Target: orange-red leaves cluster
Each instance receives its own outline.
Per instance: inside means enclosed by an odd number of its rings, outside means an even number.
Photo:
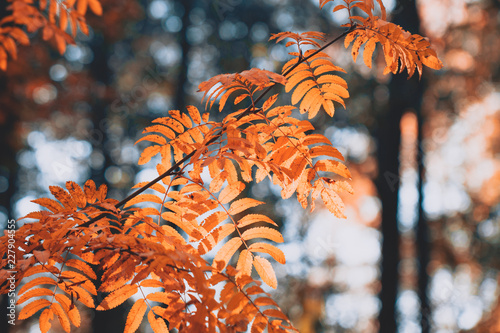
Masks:
[[[13,59],[17,59],[17,43],[24,45],[29,45],[29,39],[26,33],[21,29],[17,27],[3,27],[0,21],[0,70],[6,70],[7,66],[7,60],[9,54]]]
[[[285,39],[285,38],[289,38],[293,40],[286,43],[286,47],[293,46],[291,45],[296,45],[297,49],[297,53],[303,51],[301,46],[311,45],[317,49],[321,47],[319,41],[325,42],[325,34],[321,32],[311,31],[307,31],[300,34],[295,33],[288,31],[286,32],[282,32],[272,35],[268,40],[277,40],[274,42],[278,43]]]
[[[142,141],[147,141],[157,144],[147,147],[142,153],[138,163],[143,164],[149,162],[152,157],[160,153],[162,158],[161,168],[169,169],[172,165],[172,158],[175,164],[182,160],[185,155],[198,151],[202,154],[204,145],[213,135],[215,130],[214,123],[208,122],[208,117],[202,121],[202,118],[197,108],[189,105],[188,109],[191,119],[186,114],[182,114],[176,110],[169,111],[170,117],[157,118],[153,121],[154,125],[145,128],[143,133],[157,133],[155,134],[149,134],[138,140],[136,144]]]
[[[88,28],[85,17],[88,7],[96,15],[102,15],[102,7],[99,0],[43,0],[38,2],[22,0],[8,0],[9,4],[7,8],[12,13],[0,20],[0,69],[5,71],[7,67],[8,55],[15,60],[17,57],[17,44],[25,45],[29,45],[29,39],[24,29],[29,33],[33,33],[40,30],[43,40],[54,40],[59,53],[64,54],[67,44],[74,44],[74,38],[79,30],[88,35]],[[71,34],[66,33],[69,28]]]
[[[340,77],[331,73],[334,72],[345,72],[343,69],[332,64],[325,53],[309,50],[303,55],[309,59],[292,70],[287,76],[288,81],[285,87],[287,93],[294,89],[292,96],[292,104],[297,104],[302,100],[299,109],[301,113],[308,113],[309,118],[315,117],[322,106],[329,116],[334,116],[335,108],[333,102],[337,102],[345,107],[344,99],[349,97],[346,81]],[[297,63],[300,58],[294,58],[284,65],[283,70],[285,72]]]
[[[393,74],[400,73],[406,68],[409,79],[417,70],[420,78],[422,74],[423,66],[438,70],[442,68],[443,64],[438,58],[436,52],[432,49],[429,41],[425,38],[417,34],[412,34],[393,23],[386,21],[387,17],[385,8],[381,0],[377,0],[381,11],[381,17],[375,16],[374,13],[375,6],[373,0],[344,0],[345,5],[338,5],[332,10],[335,12],[339,10],[348,10],[350,23],[343,25],[353,29],[346,37],[344,42],[346,49],[353,41],[352,52],[352,56],[355,62],[360,51],[361,46],[364,45],[363,58],[366,65],[371,68],[372,64],[372,56],[377,43],[381,44],[386,66],[384,70],[384,74],[393,73]],[[367,16],[354,15],[352,9],[357,8],[363,12]],[[320,0],[320,7],[321,7],[334,0]]]
[[[96,307],[95,299],[97,291],[109,293],[97,306],[97,310],[108,310],[120,305],[139,291],[145,295],[134,303],[127,317],[125,332],[133,332],[138,328],[147,312],[148,321],[155,333],[168,332],[167,324],[180,331],[188,327],[194,328],[198,331],[229,332],[236,324],[245,329],[250,325],[252,316],[259,314],[269,323],[279,319],[278,332],[288,332],[293,330],[286,316],[276,306],[273,313],[268,313],[254,299],[268,297],[248,275],[235,276],[237,272],[228,266],[227,274],[211,267],[190,244],[181,241],[181,235],[173,236],[157,225],[141,210],[121,211],[115,207],[117,201],[105,198],[106,190],[103,185],[97,190],[93,181],[88,181],[83,189],[73,182],[68,182],[65,189],[51,186],[51,191],[57,200],[45,198],[34,200],[53,211],[33,213],[26,216],[38,220],[24,225],[15,233],[16,255],[18,259],[16,284],[30,276],[30,281],[23,284],[18,290],[20,297],[17,304],[25,304],[19,313],[19,319],[26,319],[41,311],[39,322],[41,332],[48,332],[55,317],[66,332],[81,325],[81,314],[76,302],[91,308]],[[209,210],[216,207],[211,203],[200,201],[200,185],[184,183],[184,187],[172,197],[184,196],[193,200],[189,207],[196,201],[202,206],[207,205]],[[239,296],[226,294],[222,301],[215,300],[213,287],[222,281],[236,289]],[[10,287],[6,279],[10,274],[3,268],[0,272],[0,284],[2,293],[8,292]],[[95,265],[102,272],[101,285],[98,291],[92,281],[98,277],[91,265]],[[7,235],[0,237],[0,251],[7,253]],[[160,287],[164,292],[145,293],[144,287]],[[151,301],[167,304],[167,308],[149,305]],[[265,277],[272,284],[271,274],[268,264]],[[185,310],[189,307],[193,310],[200,315],[192,315]],[[235,213],[243,211],[244,207],[233,209]],[[2,267],[6,267],[7,261],[6,257],[2,262]],[[261,331],[258,324],[253,330]],[[213,227],[219,225],[217,217]],[[246,323],[241,322],[246,315]],[[235,316],[239,317],[238,321],[234,321]],[[244,238],[233,238],[240,241]]]
[[[352,55],[355,62],[361,47],[365,43],[363,54],[364,61],[367,66],[371,68],[372,60],[372,55],[375,49],[376,44],[380,42],[386,63],[384,74],[393,73],[393,74],[400,73],[406,68],[409,77],[413,76],[416,69],[421,77],[424,65],[433,69],[440,70],[444,64],[437,58],[436,51],[432,49],[429,41],[423,37],[417,34],[411,34],[395,24],[376,18],[369,17],[365,19],[361,18],[362,24],[360,28],[355,30],[348,35],[345,40],[345,46],[346,48],[354,41],[352,48]]]
[[[353,8],[358,8],[368,16],[373,17],[373,14],[375,7],[373,0],[343,0],[345,4],[334,6],[333,12],[345,9],[348,10],[351,21],[354,16],[351,16]],[[382,20],[386,20],[386,9],[382,1],[383,0],[376,0],[380,8]],[[323,8],[326,4],[330,2],[334,2],[336,0],[319,0],[320,8]]]
[[[321,198],[326,207],[339,217],[343,217],[343,204],[337,194],[326,195],[335,190],[353,192],[349,186],[323,187],[324,183],[332,184],[337,181],[330,177],[334,174],[349,179],[351,174],[340,161],[343,157],[322,134],[305,134],[315,128],[307,121],[301,121],[291,116],[294,106],[271,107],[276,101],[276,96],[272,96],[262,106],[248,113],[238,110],[228,115],[220,122],[201,122],[198,110],[193,106],[188,107],[189,116],[178,111],[169,111],[170,117],[159,118],[152,122],[161,124],[145,128],[146,136],[138,141],[148,140],[156,145],[146,148],[141,156],[140,164],[159,152],[163,159],[156,165],[159,175],[166,173],[163,184],[157,183],[151,188],[155,193],[141,194],[128,202],[127,207],[137,203],[158,205],[142,211],[159,219],[157,224],[168,223],[162,227],[164,231],[180,241],[185,241],[169,224],[179,227],[188,237],[187,241],[195,246],[200,254],[205,254],[227,238],[231,236],[216,253],[212,267],[223,270],[239,250],[241,251],[237,264],[243,274],[250,274],[253,266],[266,284],[275,287],[276,283],[271,264],[266,259],[253,254],[259,252],[268,254],[280,263],[286,262],[282,252],[272,244],[254,241],[259,238],[281,243],[284,239],[276,229],[262,226],[262,223],[277,225],[265,215],[249,213],[248,210],[263,203],[250,198],[238,199],[245,189],[247,182],[255,181],[260,182],[266,177],[282,187],[282,197],[287,198],[296,192],[300,203],[305,207],[309,206],[308,198]],[[317,67],[325,71],[330,70],[333,65],[321,63]],[[206,168],[211,179],[208,183],[203,179],[202,174]],[[332,79],[333,75],[325,75],[323,83],[329,78],[333,81],[341,83],[340,79]],[[174,164],[178,165],[178,170],[168,172]],[[202,133],[197,140],[192,133]],[[238,214],[246,214],[238,220]],[[264,81],[266,87],[271,81]],[[313,63],[318,60],[311,56]],[[148,134],[154,131],[159,135]],[[183,149],[185,145],[192,150]],[[175,191],[172,186],[179,186]],[[311,209],[315,206],[312,200]]]
[[[213,77],[207,81],[201,83],[198,88],[200,92],[204,92],[203,99],[207,98],[206,103],[207,108],[210,101],[210,109],[216,100],[220,97],[219,106],[219,112],[223,109],[227,100],[231,94],[238,90],[239,94],[234,101],[235,105],[250,97],[253,103],[253,95],[257,92],[278,83],[285,85],[287,80],[282,76],[273,72],[256,68],[249,69],[240,73],[226,74],[221,74]]]
[[[334,65],[327,54],[318,50],[320,47],[319,41],[325,41],[324,34],[319,32],[306,32],[299,34],[288,32],[274,34],[270,39],[279,42],[287,38],[294,40],[286,43],[287,47],[295,45],[298,50],[288,53],[294,57],[283,66],[282,73],[288,79],[285,87],[286,93],[293,90],[292,99],[292,104],[297,104],[302,100],[299,109],[301,113],[308,113],[310,119],[315,117],[322,106],[329,116],[333,116],[335,111],[333,102],[337,102],[345,107],[344,99],[349,97],[346,81],[337,75],[332,75],[332,72],[346,72],[341,68]],[[304,45],[310,49],[303,50]]]

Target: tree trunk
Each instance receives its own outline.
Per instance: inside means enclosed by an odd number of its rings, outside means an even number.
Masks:
[[[392,332],[397,332],[396,304],[398,292],[399,279],[398,268],[400,257],[399,247],[400,239],[397,216],[398,202],[398,194],[400,182],[399,169],[399,157],[401,136],[399,127],[402,114],[407,111],[415,111],[419,118],[419,126],[422,122],[420,112],[422,93],[422,85],[415,76],[409,81],[403,72],[393,77],[389,85],[390,92],[389,109],[387,113],[380,117],[377,137],[378,148],[379,175],[376,183],[382,204],[382,232],[381,291],[379,296],[382,304],[379,319],[381,333]],[[423,218],[420,198],[417,234],[418,261],[420,267],[418,284],[423,316],[422,317],[422,333],[428,332],[428,303],[426,295],[428,278],[425,270],[428,260],[428,252],[426,224]],[[393,22],[414,33],[418,33],[420,22],[414,1],[399,1],[395,11]],[[419,176],[423,172],[422,159],[420,154],[417,159],[419,164]],[[421,128],[419,128],[419,146],[421,142]],[[421,183],[419,179],[419,187],[421,195]]]
[[[431,312],[427,292],[429,280],[427,269],[430,259],[430,247],[428,221],[423,210],[423,182],[425,174],[425,170],[423,158],[423,137],[422,132],[423,118],[420,106],[417,110],[418,124],[418,133],[417,146],[419,154],[417,157],[418,169],[418,191],[419,195],[418,204],[418,217],[416,229],[416,242],[418,269],[418,294],[420,302],[420,321],[422,333],[430,333],[430,320]],[[423,89],[419,89],[419,93],[421,93]]]
[[[181,66],[177,80],[176,84],[177,88],[175,94],[175,108],[183,113],[186,105],[186,99],[185,86],[188,81],[187,75],[188,67],[189,62],[188,55],[190,48],[189,43],[187,39],[187,30],[190,23],[189,16],[190,12],[193,7],[193,1],[186,1],[181,4],[184,6],[184,14],[182,20],[182,29],[179,35],[179,42],[182,51]]]
[[[17,113],[6,104],[2,105],[3,121],[0,125],[0,150],[1,161],[0,164],[0,176],[3,182],[7,181],[7,186],[0,194],[0,205],[1,213],[5,214],[8,220],[15,218],[13,211],[13,204],[12,199],[17,189],[17,173],[18,167],[16,163],[16,152],[13,143],[17,141],[15,138],[15,131],[18,120]],[[8,333],[13,326],[8,323],[7,310],[9,303],[9,299],[8,295],[0,295],[0,332]],[[5,73],[0,73],[0,87],[1,91],[7,91],[7,77]],[[0,4],[0,18],[6,17],[8,13],[7,8],[7,2]],[[5,221],[4,227],[7,227],[7,221]]]
[[[379,296],[381,303],[381,310],[379,316],[379,333],[397,332],[395,309],[399,282],[398,267],[400,257],[399,250],[400,237],[398,227],[397,215],[399,182],[399,152],[401,136],[399,125],[404,105],[404,99],[400,99],[398,92],[405,84],[401,85],[401,77],[394,77],[390,85],[391,92],[388,112],[380,117],[377,132],[378,149],[377,153],[379,172],[376,184],[382,205],[382,217],[381,230],[383,238],[382,243],[381,278],[381,290]]]
[[[107,109],[108,103],[97,95],[93,98],[91,119],[94,126],[94,136],[92,141],[93,149],[101,150],[104,157],[104,162],[101,168],[92,168],[92,178],[98,186],[106,183],[105,174],[106,169],[112,164],[108,143],[107,128],[109,126],[108,121]],[[102,84],[108,87],[111,85],[112,72],[108,65],[108,61],[111,53],[109,44],[101,36],[96,36],[92,42],[91,46],[94,53],[94,59],[89,68],[90,74],[97,84]],[[113,309],[105,311],[97,311],[93,308],[92,325],[92,333],[99,333],[123,332],[125,325],[125,316],[130,306],[126,302]],[[96,283],[96,288],[100,288],[100,280],[102,276],[98,271]],[[98,294],[96,306],[103,300],[102,295]],[[97,94],[97,91],[92,92]]]

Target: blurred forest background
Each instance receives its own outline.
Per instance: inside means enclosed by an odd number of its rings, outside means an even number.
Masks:
[[[287,265],[275,267],[280,283],[273,295],[302,333],[318,332],[403,333],[500,332],[499,273],[500,265],[500,2],[496,0],[384,0],[393,21],[409,31],[429,37],[445,67],[440,71],[425,70],[421,79],[382,75],[383,65],[369,69],[359,60],[355,63],[340,41],[326,50],[345,71],[350,93],[346,110],[338,109],[333,120],[324,115],[314,118],[315,124],[345,156],[353,176],[354,196],[345,197],[347,220],[338,220],[326,210],[319,209],[313,214],[303,211],[295,200],[281,201],[279,191],[266,181],[253,186],[247,195],[268,202],[266,213],[281,222]],[[140,150],[134,145],[144,127],[170,109],[185,110],[186,104],[201,105],[198,84],[217,74],[244,71],[252,66],[277,72],[288,58],[286,47],[266,42],[272,32],[326,31],[332,39],[343,32],[344,12],[332,13],[330,7],[320,11],[317,0],[103,0],[103,17],[89,17],[90,36],[80,35],[61,57],[53,47],[35,37],[30,47],[21,47],[18,61],[10,61],[6,72],[0,73],[0,228],[5,228],[7,219],[20,217],[40,208],[29,201],[49,194],[48,185],[63,185],[68,179],[82,184],[87,178],[110,186],[109,197],[123,199],[134,183],[154,179],[157,171],[147,166],[136,166]],[[121,307],[102,313],[87,313],[79,332],[122,332],[126,313]],[[2,297],[0,332],[38,332],[37,321],[18,322],[13,328],[4,323],[7,297]],[[377,53],[374,64],[383,63],[383,55]],[[0,17],[7,15],[4,2],[0,6]]]

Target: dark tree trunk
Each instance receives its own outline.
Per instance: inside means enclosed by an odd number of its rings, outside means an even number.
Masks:
[[[430,259],[430,246],[428,222],[423,209],[423,182],[425,178],[425,170],[423,158],[423,137],[422,133],[423,117],[420,108],[417,109],[418,123],[418,138],[417,145],[419,154],[417,157],[419,179],[418,180],[418,191],[419,195],[418,206],[418,217],[416,229],[416,240],[418,271],[418,294],[420,302],[420,312],[421,316],[420,320],[422,333],[430,333],[430,321],[431,311],[427,293],[428,291],[429,278],[427,269]],[[421,93],[421,88],[418,92]]]
[[[389,111],[379,119],[378,144],[379,176],[376,183],[382,203],[382,228],[383,239],[382,243],[381,286],[380,298],[382,305],[379,316],[380,328],[380,333],[397,332],[396,304],[398,291],[399,279],[398,267],[400,259],[399,245],[400,241],[397,216],[398,202],[398,194],[400,182],[399,171],[399,157],[401,136],[400,131],[400,120],[403,113],[410,110],[416,112],[419,118],[419,126],[422,122],[420,112],[422,93],[422,83],[418,81],[417,75],[408,81],[405,73],[393,76],[389,86],[390,92]],[[422,333],[428,332],[428,304],[426,294],[428,277],[425,270],[428,260],[427,237],[426,224],[423,218],[420,199],[417,235],[418,260],[420,267],[418,284],[423,316],[422,317]],[[392,21],[413,33],[418,33],[420,22],[414,1],[399,1]],[[422,164],[422,157],[419,153],[418,159],[419,165],[419,174],[423,173]],[[420,125],[419,127],[419,146],[421,142]],[[418,185],[421,191],[421,180]]]
[[[3,105],[0,112],[4,113],[3,121],[0,125],[0,150],[1,161],[0,164],[0,175],[2,192],[0,190],[0,207],[1,213],[5,214],[8,220],[14,219],[12,198],[13,198],[17,188],[17,173],[16,152],[13,144],[16,140],[14,139],[16,135],[15,130],[18,119],[14,110],[9,110],[9,105]],[[8,323],[7,310],[9,303],[9,299],[8,295],[0,295],[0,332],[8,333],[13,326]],[[0,87],[1,91],[7,91],[7,79],[5,73],[0,73]],[[0,18],[6,17],[9,13],[6,8],[9,3],[5,2],[0,5]],[[1,221],[4,225],[6,227],[8,221]]]
[[[175,92],[175,108],[183,113],[186,105],[186,100],[185,87],[188,81],[187,74],[189,61],[188,56],[190,48],[190,45],[187,38],[187,30],[190,24],[189,15],[193,7],[193,1],[186,1],[181,3],[184,7],[184,14],[182,20],[182,29],[179,35],[179,42],[182,51],[181,66],[178,77],[176,82],[177,88]]]
[[[420,321],[422,333],[426,333],[430,332],[430,308],[427,291],[429,280],[427,269],[430,258],[430,252],[429,231],[426,217],[423,208],[423,182],[425,175],[423,141],[423,124],[425,120],[421,108],[424,88],[425,86],[425,78],[424,76],[419,83],[415,78],[408,82],[408,93],[406,97],[407,107],[415,111],[418,119],[417,155],[418,189],[419,196],[418,203],[418,215],[415,235],[418,269],[418,277],[417,290],[420,302]],[[401,25],[405,29],[413,33],[420,33],[420,21],[415,1],[407,2],[402,6],[402,10],[394,20],[394,23]]]
[[[431,246],[428,222],[423,208],[424,194],[423,188],[425,177],[425,168],[424,161],[425,153],[423,143],[423,125],[425,121],[425,116],[422,111],[421,106],[426,79],[423,77],[418,90],[415,91],[415,95],[419,97],[415,106],[418,122],[417,152],[418,192],[419,196],[418,201],[418,216],[415,234],[418,269],[418,295],[420,302],[420,321],[422,333],[429,333],[431,326],[431,310],[428,297],[428,292],[429,276],[427,270],[430,260],[430,250]]]
[[[104,157],[104,162],[101,168],[92,168],[92,173],[91,177],[95,181],[97,186],[106,183],[104,175],[107,168],[112,165],[112,160],[110,156],[107,128],[110,126],[107,112],[108,102],[100,97],[97,91],[93,91],[95,98],[93,98],[91,119],[94,126],[92,141],[93,148],[101,151]],[[94,60],[90,66],[89,71],[96,84],[110,87],[111,83],[112,72],[108,65],[108,61],[110,57],[111,53],[109,44],[100,36],[96,36],[91,45],[94,55]],[[98,333],[124,332],[125,324],[125,317],[129,307],[127,302],[113,309],[105,311],[99,311],[93,310],[92,325],[92,333]],[[97,272],[96,288],[100,288],[100,281],[102,274]],[[104,295],[98,294],[96,306],[102,301]],[[90,86],[89,89],[94,89]]]
[[[95,182],[97,186],[106,183],[104,175],[107,168],[112,164],[108,149],[107,143],[108,139],[107,134],[107,129],[109,126],[107,114],[107,102],[100,97],[96,87],[89,87],[92,91],[93,100],[91,106],[92,109],[90,117],[93,124],[93,128],[87,139],[91,142],[93,150],[101,151],[104,157],[104,161],[101,167],[91,167],[91,179]],[[112,72],[108,65],[110,54],[110,46],[99,36],[93,40],[91,46],[94,53],[94,59],[90,66],[89,71],[91,76],[95,81],[95,86],[100,86],[104,89],[108,89],[111,83]]]
[[[379,295],[381,302],[381,310],[379,315],[380,333],[396,332],[397,327],[395,311],[399,280],[398,267],[400,257],[399,250],[399,243],[400,239],[397,218],[399,180],[399,152],[401,136],[399,126],[405,100],[400,98],[397,90],[403,87],[401,77],[394,77],[390,85],[391,92],[388,112],[379,118],[379,125],[377,130],[379,174],[376,183],[377,188],[382,204],[382,221],[381,230],[383,238],[382,243],[381,278],[381,290]]]
[[[12,110],[1,110],[7,113],[5,117],[4,123],[0,124],[0,142],[3,142],[0,146],[0,155],[2,158],[0,164],[0,178],[2,190],[0,194],[0,209],[2,214],[5,214],[7,220],[0,222],[5,224],[2,226],[7,227],[7,221],[15,218],[13,211],[13,204],[12,200],[17,189],[17,175],[16,152],[12,145],[13,138],[16,134],[14,131],[18,119],[13,115]],[[8,333],[13,326],[8,323],[9,318],[7,316],[8,312],[9,299],[8,295],[1,295],[0,308],[0,332]],[[0,79],[0,86],[3,91],[6,81],[5,76]]]

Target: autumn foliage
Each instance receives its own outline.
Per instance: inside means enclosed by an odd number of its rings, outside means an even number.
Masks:
[[[89,8],[96,15],[102,15],[102,7],[99,0],[65,0],[59,1],[43,0],[39,1],[27,0],[6,0],[9,4],[7,8],[13,13],[4,18],[0,22],[0,69],[5,70],[7,66],[8,55],[14,59],[17,59],[17,44],[25,45],[29,45],[29,38],[27,33],[32,33],[40,31],[43,40],[49,41],[53,41],[56,46],[59,53],[64,54],[67,44],[73,44],[78,31],[88,35],[88,28],[85,16]]]
[[[335,107],[349,97],[347,82],[338,74],[346,72],[334,64],[323,49],[345,36],[346,47],[354,41],[352,52],[354,61],[364,43],[364,61],[369,67],[376,43],[380,42],[387,66],[385,72],[398,73],[406,68],[410,77],[416,70],[421,74],[423,65],[437,69],[442,66],[429,44],[422,36],[412,35],[386,20],[383,3],[377,0],[383,17],[375,17],[373,1],[346,1],[333,10],[348,10],[349,16],[346,33],[327,43],[326,34],[319,32],[281,32],[269,38],[278,43],[286,40],[291,58],[279,74],[255,68],[238,73],[218,75],[199,85],[207,111],[201,112],[196,106],[188,106],[186,111],[173,110],[144,129],[141,141],[150,142],[140,155],[139,164],[155,162],[159,177],[150,182],[134,185],[138,190],[122,201],[106,198],[106,186],[87,181],[83,187],[69,180],[64,188],[52,186],[50,190],[55,199],[43,198],[33,201],[48,210],[30,213],[23,218],[35,220],[17,229],[15,254],[21,309],[18,319],[27,319],[40,311],[39,323],[42,332],[47,332],[56,316],[65,331],[81,325],[81,305],[101,311],[114,308],[136,295],[140,295],[128,314],[125,332],[135,332],[145,315],[154,332],[166,332],[173,327],[183,332],[245,332],[251,325],[251,332],[275,332],[296,331],[287,317],[252,276],[253,268],[266,285],[276,288],[277,280],[269,257],[284,265],[286,256],[275,244],[284,241],[273,219],[252,210],[264,203],[242,195],[249,183],[262,181],[267,178],[280,187],[283,199],[295,195],[302,206],[313,210],[318,198],[336,217],[344,217],[344,205],[339,194],[353,192],[348,182],[351,176],[340,153],[324,135],[315,133],[311,122],[293,117],[296,109],[312,118],[323,110],[330,116],[334,115]],[[54,38],[61,54],[78,29],[86,33],[85,15],[88,7],[97,15],[102,14],[98,0],[48,1],[11,0],[12,15],[2,20],[0,27],[0,66],[5,70],[8,52],[15,60],[16,43],[29,43],[26,33],[40,30],[44,39]],[[3,255],[0,281],[3,293],[8,291],[8,244],[3,235],[0,246]],[[291,105],[276,105],[280,93],[265,96],[278,85],[291,94]],[[220,121],[211,120],[209,111],[217,101],[219,110],[228,109],[227,116]],[[362,17],[351,15],[354,7],[367,14]],[[203,255],[212,251],[215,256],[211,262]],[[106,296],[96,304],[97,294]],[[321,0],[321,7],[333,0]],[[220,284],[222,292],[215,296]]]

